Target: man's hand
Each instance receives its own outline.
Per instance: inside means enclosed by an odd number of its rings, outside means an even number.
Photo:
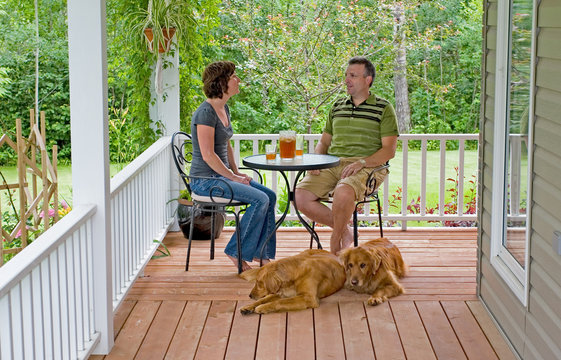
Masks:
[[[350,164],[343,169],[341,176],[342,179],[353,175],[357,173],[362,169],[364,168],[364,166],[361,162],[357,161],[355,162]]]
[[[311,175],[315,175],[316,176],[320,174],[320,170],[308,170],[307,173]]]

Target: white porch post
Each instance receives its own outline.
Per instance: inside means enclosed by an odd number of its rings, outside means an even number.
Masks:
[[[162,86],[163,94],[160,95],[156,93],[156,73],[157,63],[155,66],[152,74],[151,89],[152,98],[156,99],[155,103],[150,102],[150,116],[154,129],[160,126],[164,136],[171,135],[180,129],[180,105],[179,98],[180,94],[179,65],[179,61],[178,48],[172,57],[169,53],[162,54],[166,62],[172,63],[166,69],[162,68]]]
[[[106,15],[105,0],[68,0],[69,73],[72,157],[73,206],[81,204],[95,204],[97,209],[91,224],[94,236],[93,259],[94,302],[92,310],[95,323],[95,330],[100,333],[100,341],[93,353],[100,354],[108,354],[113,345],[113,332],[111,238],[109,161],[108,146],[107,77],[106,38]]]
[[[154,129],[161,128],[164,136],[170,136],[175,132],[180,130],[180,90],[179,67],[179,52],[176,46],[176,50],[173,57],[168,54],[170,53],[162,54],[166,61],[171,63],[171,66],[161,70],[162,81],[161,82],[163,94],[157,94],[155,85],[157,80],[156,75],[157,63],[154,67],[151,84],[151,96],[156,99],[155,103],[150,102],[150,117],[152,121],[152,125]],[[170,190],[169,199],[174,199],[178,197],[181,184],[173,159],[169,158],[172,163],[170,168],[172,173],[170,177]],[[180,230],[176,220],[168,229],[175,232]]]

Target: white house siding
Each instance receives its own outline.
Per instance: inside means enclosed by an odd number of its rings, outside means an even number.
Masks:
[[[481,298],[520,357],[526,359],[561,359],[561,256],[552,251],[553,231],[561,231],[561,0],[541,0],[537,8],[538,22],[536,88],[534,138],[535,147],[533,160],[532,213],[529,268],[530,274],[530,289],[528,307],[523,306],[490,264],[491,205],[494,103],[497,7],[496,1],[486,1],[485,56],[484,62],[484,92],[481,128],[483,143],[482,149],[481,182],[480,247],[478,284]]]

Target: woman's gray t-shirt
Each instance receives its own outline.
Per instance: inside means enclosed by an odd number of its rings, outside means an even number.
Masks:
[[[225,127],[210,103],[204,101],[193,114],[191,124],[191,132],[193,149],[192,160],[190,171],[190,175],[197,176],[213,176],[218,174],[209,167],[202,157],[198,140],[197,125],[206,125],[215,128],[214,141],[214,151],[228,168],[230,168],[228,160],[228,144],[233,134],[230,118],[229,109],[227,105],[225,105],[226,114],[228,118],[228,126]]]

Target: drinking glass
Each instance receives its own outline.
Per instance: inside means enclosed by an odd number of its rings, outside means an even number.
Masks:
[[[303,150],[304,144],[304,139],[303,135],[298,135],[296,136],[295,151],[295,156],[299,158],[303,157],[304,149]]]
[[[291,130],[287,130],[283,131],[280,131],[279,135],[279,140],[280,154],[281,160],[292,160],[295,155],[296,132]]]
[[[266,144],[265,146],[266,160],[269,161],[274,161],[276,158],[276,144],[274,143],[270,143],[272,144]]]

